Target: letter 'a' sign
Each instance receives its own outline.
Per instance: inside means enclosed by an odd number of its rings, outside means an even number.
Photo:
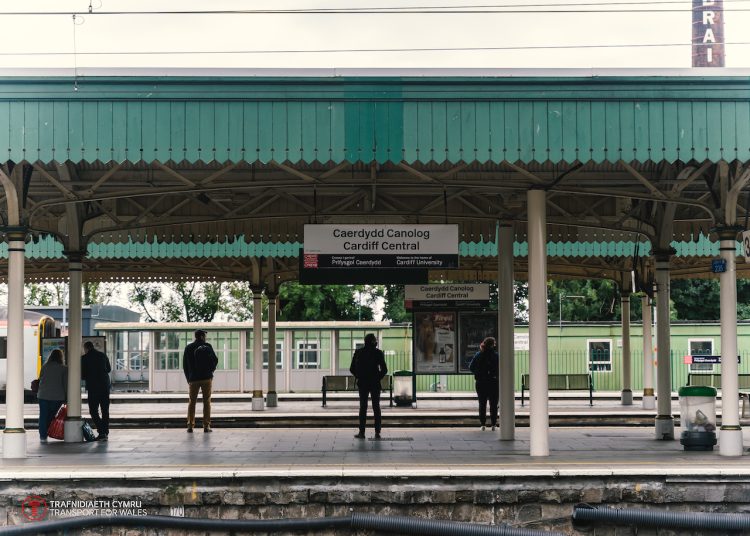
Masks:
[[[434,225],[382,224],[309,224],[304,226],[303,268],[307,269],[326,268],[428,268],[458,268],[458,226],[454,224]]]

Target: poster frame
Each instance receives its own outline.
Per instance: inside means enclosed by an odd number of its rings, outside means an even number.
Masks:
[[[471,359],[478,350],[482,340],[487,337],[493,337],[498,341],[498,312],[491,310],[480,311],[476,310],[470,311],[460,311],[458,319],[458,345],[457,374],[472,374],[468,367]],[[465,323],[469,317],[479,317],[483,319],[490,319],[492,327],[490,330],[484,330],[482,335],[472,337],[472,340],[468,340],[468,327]],[[471,344],[472,350],[468,350]]]

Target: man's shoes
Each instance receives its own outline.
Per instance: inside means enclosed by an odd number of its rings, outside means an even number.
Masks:
[[[492,425],[491,429],[493,432],[496,431],[497,425]]]
[[[374,437],[376,438],[374,439],[381,439],[381,434],[380,432],[376,432]]]
[[[362,432],[359,433],[354,436],[354,437],[358,439],[365,439],[365,434]]]
[[[48,439],[46,438],[40,438],[40,443],[46,444],[47,442],[48,444]]]
[[[187,433],[193,433],[193,427],[190,427],[190,425],[187,429]]]
[[[97,436],[96,441],[104,442],[108,441],[108,435],[100,434],[101,435]]]
[[[480,428],[481,431],[485,431],[486,428],[485,425],[482,425]]]
[[[213,430],[209,427],[204,427],[204,433],[211,433]]]

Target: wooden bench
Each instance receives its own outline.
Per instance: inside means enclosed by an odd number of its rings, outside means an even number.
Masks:
[[[326,408],[327,400],[327,393],[335,391],[358,391],[356,377],[349,375],[338,375],[340,376],[329,375],[322,378],[322,406]],[[393,407],[393,394],[392,377],[386,374],[381,380],[381,391],[389,391],[389,405]]]
[[[583,373],[579,374],[548,374],[548,390],[588,390],[589,394],[590,406],[593,406],[593,383],[591,374]],[[529,374],[522,375],[521,396],[521,405],[524,405],[525,395],[525,390],[529,390]]]
[[[706,386],[713,387],[717,389],[721,389],[721,374],[707,373],[688,373],[687,386]],[[738,374],[738,385],[739,389],[750,390],[750,374]]]

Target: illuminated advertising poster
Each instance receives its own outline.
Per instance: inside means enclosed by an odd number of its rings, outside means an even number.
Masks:
[[[67,337],[55,337],[53,338],[46,338],[42,339],[41,358],[42,366],[46,361],[53,350],[58,349],[62,351],[66,364],[67,362]]]
[[[417,312],[414,316],[414,347],[415,369],[416,373],[455,373],[457,368],[456,363],[456,314],[452,312]]]
[[[486,312],[488,313],[462,313],[459,317],[459,345],[460,351],[459,358],[459,373],[470,373],[469,365],[473,357],[479,350],[480,343],[487,337],[493,337],[497,340],[498,317],[496,313]]]

